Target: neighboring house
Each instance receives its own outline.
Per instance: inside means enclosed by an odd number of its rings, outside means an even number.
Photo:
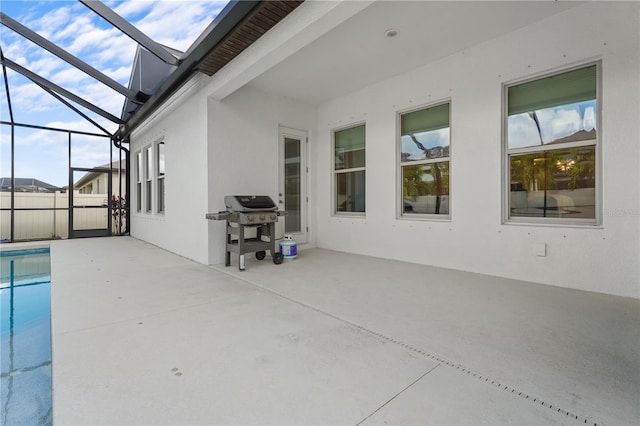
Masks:
[[[640,260],[640,109],[640,2],[498,2],[306,1],[216,73],[193,75],[131,133],[131,235],[207,265],[224,262],[225,224],[205,220],[205,213],[223,210],[225,194],[267,194],[293,212],[288,223],[301,248],[316,247],[629,297],[639,298]],[[424,276],[425,284],[438,277]]]
[[[15,192],[42,193],[54,193],[57,191],[61,191],[64,189],[33,178],[15,178]],[[10,192],[12,187],[11,178],[5,177],[0,178],[0,192]]]
[[[108,176],[105,172],[91,171],[81,177],[74,185],[74,191],[80,194],[108,194]],[[119,191],[120,185],[120,174],[122,174],[122,193],[126,195],[126,168],[124,160],[121,165],[119,170],[117,161],[110,164],[109,163],[96,167],[96,169],[111,169],[111,180],[112,188],[111,193],[116,195]]]

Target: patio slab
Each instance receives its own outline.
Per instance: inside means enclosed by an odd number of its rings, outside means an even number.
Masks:
[[[464,368],[514,389],[594,424],[637,424],[640,418],[640,300],[549,286],[496,277],[324,250],[300,250],[296,259],[287,261],[277,270],[269,263],[248,259],[246,271],[239,272],[236,267],[215,266],[222,271],[351,323],[403,346],[431,354],[446,363]]]
[[[246,272],[233,267],[201,265],[135,239],[123,237],[52,242],[52,313],[54,420],[57,424],[583,424],[635,424],[640,415],[637,403],[640,394],[639,343],[640,305],[637,301],[317,249],[300,251],[297,259],[278,264],[247,258]]]

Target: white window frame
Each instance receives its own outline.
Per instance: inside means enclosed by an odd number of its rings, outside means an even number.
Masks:
[[[398,219],[409,220],[418,220],[451,221],[451,204],[452,160],[452,127],[451,123],[452,111],[452,99],[448,99],[411,108],[398,111],[396,115],[396,136],[397,174],[396,179],[397,183],[396,216]],[[402,144],[401,140],[402,134],[402,127],[401,120],[403,115],[440,106],[449,104],[449,156],[439,158],[402,162]],[[449,162],[449,177],[448,214],[413,213],[409,214],[405,214],[404,209],[404,196],[403,167],[408,166],[415,166],[425,164],[443,163],[444,162]]]
[[[136,191],[136,204],[135,208],[137,213],[142,213],[143,209],[143,199],[144,201],[143,192],[143,150],[139,150],[135,153]]]
[[[155,166],[156,194],[156,208],[158,214],[164,214],[166,209],[166,189],[165,185],[166,163],[166,152],[164,150],[163,155],[165,163],[163,165],[163,170],[161,173],[160,166],[160,146],[163,146],[165,150],[166,150],[165,140],[163,139],[157,141],[154,145],[155,157]],[[159,192],[162,191],[162,194]]]
[[[154,173],[153,169],[154,161],[153,145],[149,145],[143,148],[143,156],[144,178],[144,192],[143,190],[144,198],[144,214],[153,214],[153,183]]]
[[[602,62],[598,60],[542,73],[523,79],[511,81],[503,84],[502,101],[502,206],[502,223],[508,225],[519,225],[561,227],[583,227],[596,228],[602,226],[602,151],[601,144],[602,132]],[[596,65],[596,139],[562,143],[555,146],[544,145],[544,150],[537,147],[513,148],[509,150],[508,129],[508,91],[510,87],[589,67]],[[511,193],[511,167],[510,156],[523,154],[567,149],[580,147],[585,146],[595,146],[595,218],[591,219],[547,217],[511,217],[510,199]]]
[[[331,132],[332,141],[331,146],[331,155],[332,187],[332,200],[331,204],[332,208],[332,215],[342,217],[366,217],[366,149],[366,138],[367,127],[365,121],[362,121],[332,129]],[[365,160],[365,166],[361,167],[355,167],[347,169],[342,169],[336,170],[335,165],[335,155],[336,149],[335,145],[336,139],[336,133],[353,128],[359,127],[364,125],[365,131],[365,146],[364,150]],[[364,190],[365,194],[365,206],[363,212],[338,211],[337,200],[337,175],[352,172],[357,172],[362,170],[365,174],[365,186]]]

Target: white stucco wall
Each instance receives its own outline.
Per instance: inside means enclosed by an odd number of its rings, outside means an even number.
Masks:
[[[278,200],[279,166],[279,126],[306,131],[309,139],[309,158],[314,157],[316,115],[315,107],[281,97],[268,94],[246,86],[221,101],[211,98],[208,101],[209,144],[208,161],[209,212],[225,210],[224,195],[269,195],[276,203]],[[209,263],[224,263],[225,226],[223,221],[209,221]],[[315,223],[315,215],[313,179],[309,179],[308,186],[310,205],[310,223]],[[315,227],[310,226],[310,245],[315,244]]]
[[[640,208],[639,193],[640,147],[639,15],[637,2],[602,2],[583,5],[400,76],[379,83],[319,106],[314,178],[317,182],[317,246],[326,248],[573,288],[640,298],[639,242]],[[501,144],[502,84],[593,60],[602,60],[601,134],[603,179],[602,227],[581,227],[503,225],[501,214],[502,163]],[[396,112],[402,110],[451,98],[452,111],[451,140],[451,221],[433,221],[397,219]],[[366,121],[367,212],[365,218],[332,216],[331,129]],[[547,257],[538,257],[532,252],[536,243],[547,244]]]
[[[317,106],[305,104],[245,86],[227,95],[220,87],[220,77],[197,77],[132,135],[132,163],[138,150],[163,138],[166,152],[166,214],[136,213],[132,202],[132,235],[202,263],[224,262],[224,222],[206,221],[203,214],[224,209],[223,197],[230,194],[266,194],[277,200],[279,167],[278,158],[279,126],[308,131],[309,180],[308,184],[310,241],[307,245],[567,287],[640,298],[640,156],[639,3],[588,3],[404,74]],[[502,225],[502,84],[597,60],[602,60],[601,132],[603,226],[585,227]],[[451,221],[396,219],[397,189],[396,118],[398,111],[450,99],[452,108],[451,139]],[[331,129],[366,121],[367,217],[337,217],[332,214]],[[547,257],[535,256],[533,249],[537,244],[546,243]]]
[[[206,78],[200,75],[188,83],[142,126],[134,132],[131,138],[131,169],[135,172],[135,153],[163,139],[165,143],[165,213],[156,213],[156,183],[154,179],[153,213],[136,213],[135,196],[130,197],[131,209],[131,235],[201,263],[208,263],[207,222],[205,216],[208,207],[207,176],[207,110],[206,97],[202,91],[202,85]],[[135,194],[135,173],[132,174],[130,194]]]

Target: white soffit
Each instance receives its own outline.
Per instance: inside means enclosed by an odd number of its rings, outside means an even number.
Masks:
[[[437,60],[496,37],[505,34],[576,6],[584,2],[517,1],[378,1],[256,77],[248,84],[258,89],[312,104],[318,104]],[[395,37],[387,37],[384,32],[393,28],[399,32]],[[281,25],[291,24],[284,21]]]
[[[207,89],[207,95],[215,99],[221,100],[235,91],[244,86],[263,73],[302,49],[359,12],[371,4],[374,0],[344,1],[307,0],[288,16],[265,34],[225,66],[212,76],[211,82]]]

